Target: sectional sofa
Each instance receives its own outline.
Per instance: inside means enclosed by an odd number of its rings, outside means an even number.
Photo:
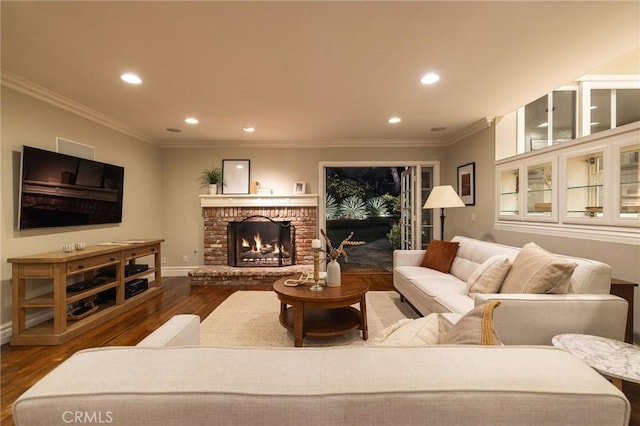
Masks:
[[[496,332],[502,343],[514,345],[529,344],[550,345],[553,336],[563,333],[583,333],[624,340],[628,303],[624,299],[610,294],[611,269],[609,265],[593,260],[574,257],[553,255],[534,245],[526,245],[530,257],[517,259],[524,249],[460,236],[456,236],[450,242],[459,244],[447,273],[422,266],[426,250],[395,250],[393,257],[393,283],[398,292],[421,314],[440,313],[446,328],[451,327],[466,313],[489,300],[502,300],[501,307],[495,311],[494,322]],[[474,293],[469,290],[469,280],[477,277],[477,272],[483,269],[487,271],[487,264],[500,258],[507,259],[508,267],[502,282],[511,281],[511,289],[526,281],[532,282],[542,268],[556,263],[560,268],[572,263],[575,267],[560,287],[551,289],[555,292],[541,294],[506,292],[498,285],[491,293]],[[518,264],[526,269],[516,279],[514,270]],[[547,276],[549,282],[555,278]]]
[[[199,317],[191,315],[175,316],[135,347],[105,347],[78,352],[60,365],[17,399],[13,407],[16,426],[87,424],[175,426],[190,425],[350,425],[539,425],[627,425],[630,417],[630,404],[621,392],[592,369],[568,353],[552,347],[514,346],[345,347],[329,348],[227,348],[199,346]]]

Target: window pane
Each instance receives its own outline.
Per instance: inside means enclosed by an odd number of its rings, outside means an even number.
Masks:
[[[548,101],[548,96],[546,95],[525,106],[525,146],[526,152],[544,147],[548,145],[548,139],[547,135],[548,121],[547,109]]]
[[[552,140],[553,144],[565,142],[575,139],[576,135],[576,91],[553,91],[553,119]]]
[[[591,92],[591,134],[601,131],[606,130],[611,128],[611,89],[593,89]]]
[[[616,115],[617,121],[616,125],[620,126],[634,122],[640,121],[640,89],[616,89]]]

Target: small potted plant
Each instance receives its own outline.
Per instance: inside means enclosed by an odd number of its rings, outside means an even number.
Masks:
[[[209,187],[209,194],[217,194],[217,185],[223,181],[223,174],[222,169],[218,168],[212,168],[210,169],[206,169],[202,172],[201,176],[200,181],[203,187]]]

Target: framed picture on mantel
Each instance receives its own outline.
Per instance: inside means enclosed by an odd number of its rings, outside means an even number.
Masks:
[[[250,160],[246,159],[222,159],[223,177],[223,185],[222,194],[250,194]]]

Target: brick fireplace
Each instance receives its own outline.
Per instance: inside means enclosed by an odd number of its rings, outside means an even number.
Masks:
[[[204,266],[196,269],[189,273],[193,284],[241,285],[246,284],[271,284],[281,276],[292,275],[311,268],[313,263],[313,254],[310,242],[317,236],[318,195],[305,194],[303,195],[277,196],[237,195],[230,196],[220,195],[200,195],[203,221],[203,240]],[[234,267],[228,265],[228,224],[234,222],[240,222],[254,216],[263,216],[277,222],[290,222],[295,229],[295,253],[296,265],[277,267]]]

